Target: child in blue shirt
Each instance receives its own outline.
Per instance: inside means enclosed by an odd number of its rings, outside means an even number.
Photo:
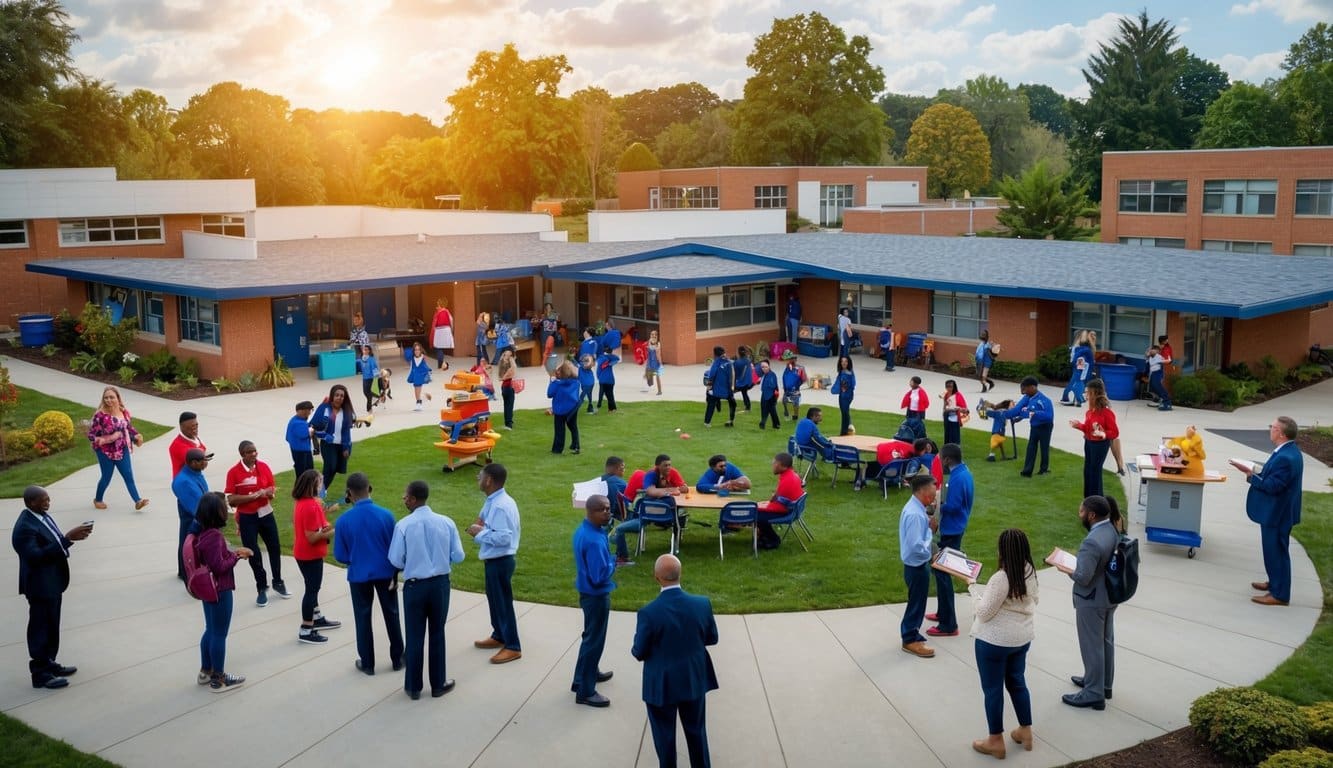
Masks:
[[[783,402],[784,416],[790,415],[792,421],[797,421],[799,417],[801,395],[800,390],[806,379],[805,371],[794,358],[788,361],[782,377],[783,393]],[[790,404],[790,411],[787,409]]]
[[[373,347],[367,345],[362,347],[361,370],[363,381],[363,393],[366,399],[366,412],[370,414],[375,404],[376,396],[373,391],[374,384],[379,375],[379,367],[374,355]]]
[[[580,404],[586,400],[587,404],[587,414],[596,413],[592,397],[595,380],[594,366],[596,361],[592,354],[584,354],[580,359],[580,365],[578,373],[578,378],[581,393]]]
[[[778,394],[778,383],[777,374],[771,370],[770,362],[766,359],[760,361],[759,365],[761,394],[760,399],[761,416],[760,421],[760,429],[764,429],[767,421],[771,417],[773,428],[778,430],[780,423],[776,410]]]
[[[295,414],[289,421],[286,432],[286,440],[290,447],[295,471],[297,478],[306,470],[314,468],[312,439],[313,431],[309,423],[309,419],[314,407],[313,403],[309,401],[302,401],[295,405]]]
[[[599,385],[597,405],[600,409],[605,396],[608,412],[613,412],[617,410],[614,394],[615,381],[614,366],[620,362],[620,357],[609,352],[605,352],[597,359],[596,376]]]

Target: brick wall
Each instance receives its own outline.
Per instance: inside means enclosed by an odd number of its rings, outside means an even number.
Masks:
[[[868,178],[876,182],[895,181],[916,181],[923,203],[926,186],[926,169],[922,167],[866,166],[813,166],[805,167],[786,166],[782,167],[719,167],[628,172],[617,175],[617,190],[620,210],[640,210],[649,208],[649,188],[666,186],[719,186],[719,207],[723,210],[754,210],[754,186],[786,185],[788,193],[788,210],[797,210],[797,182],[817,180],[824,184],[851,184],[855,187],[854,200],[858,204],[865,204]]]
[[[1292,367],[1307,359],[1312,313],[1304,308],[1248,320],[1233,320],[1228,323],[1229,328],[1225,338],[1224,360],[1227,365],[1243,361],[1253,366],[1266,355],[1271,355],[1282,365]]]
[[[997,228],[997,208],[981,208],[973,210],[962,208],[863,209],[849,209],[844,212],[843,227],[844,232],[910,235],[955,236]]]
[[[659,337],[662,343],[662,362],[671,365],[686,365],[695,363],[703,359],[696,344],[695,316],[696,312],[696,293],[694,289],[660,291],[658,296],[659,322]]]

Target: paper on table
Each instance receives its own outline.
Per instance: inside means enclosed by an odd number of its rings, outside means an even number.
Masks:
[[[1255,462],[1244,459],[1235,458],[1231,458],[1227,460],[1231,465],[1239,467],[1242,466],[1249,467],[1252,473],[1259,473],[1263,467]]]
[[[593,495],[607,495],[608,491],[606,482],[600,478],[594,478],[594,479],[573,484],[573,506],[576,508],[585,508],[587,499]]]
[[[946,546],[939,553],[932,564],[932,567],[963,579],[969,584],[974,583],[982,568],[982,563],[968,558],[963,552]]]
[[[1044,562],[1051,565],[1064,567],[1072,571],[1076,568],[1077,564],[1076,556],[1056,546],[1047,557]]]

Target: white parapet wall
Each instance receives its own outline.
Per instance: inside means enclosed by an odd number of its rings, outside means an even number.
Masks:
[[[218,235],[187,230],[182,232],[183,238],[183,254],[186,259],[234,260],[239,261],[258,259],[257,240],[250,238]]]
[[[155,216],[175,214],[244,213],[255,209],[254,180],[183,180],[119,181],[114,178],[114,169],[49,169],[0,171],[0,219],[78,218],[116,216]]]
[[[596,211],[588,211],[588,242],[616,242],[675,239],[693,237],[764,234],[780,234],[786,232],[786,210],[782,209],[734,210],[680,210]]]
[[[546,213],[529,213],[381,208],[372,206],[294,206],[260,208],[255,212],[254,225],[249,231],[260,241],[307,239],[317,237],[336,238],[425,234],[430,236],[533,233],[547,232],[554,229],[553,219]]]

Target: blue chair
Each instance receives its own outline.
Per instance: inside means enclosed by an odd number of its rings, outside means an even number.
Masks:
[[[880,471],[876,477],[870,478],[879,482],[883,498],[887,500],[889,487],[896,488],[901,487],[906,478],[915,473],[921,466],[919,461],[914,457],[907,457],[893,460],[889,463],[881,466]]]
[[[748,526],[752,534],[752,546],[753,556],[758,557],[758,549],[757,545],[758,535],[758,503],[751,501],[734,501],[726,504],[720,511],[718,525],[719,557],[724,560],[723,539],[724,531],[729,527]]]
[[[785,526],[781,538],[784,542],[786,537],[793,529],[799,529],[795,537],[807,553],[808,549],[799,532],[803,531],[812,544],[815,537],[803,520],[808,494],[804,494],[789,505],[787,513],[780,517],[774,517],[768,518],[767,522],[774,527]]]
[[[642,523],[639,532],[638,545],[635,556],[643,554],[647,529],[649,525],[655,525],[671,529],[671,545],[669,551],[672,555],[677,554],[679,538],[682,528],[682,516],[678,514],[674,501],[644,497],[635,503],[635,508],[638,516]]]
[[[854,447],[835,444],[833,458],[834,466],[831,487],[835,487],[839,468],[845,468],[854,469],[854,478],[859,478],[862,467],[860,451]]]
[[[797,463],[796,470],[801,477],[803,486],[811,475],[815,476],[819,475],[817,464],[820,458],[820,453],[816,448],[808,446],[801,446],[797,444],[794,435],[788,440],[788,453],[798,462],[804,462],[804,467]]]

